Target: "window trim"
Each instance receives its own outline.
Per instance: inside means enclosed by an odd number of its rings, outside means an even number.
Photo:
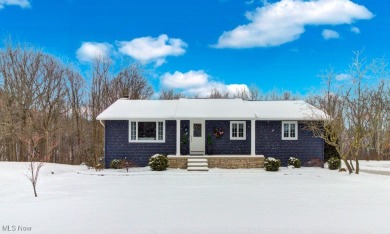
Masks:
[[[230,140],[246,140],[246,121],[230,121]],[[243,124],[243,137],[239,137],[238,134],[239,129],[238,124]],[[233,124],[237,124],[237,137],[233,137]]]
[[[298,121],[282,121],[282,126],[281,130],[282,140],[298,140]],[[284,126],[285,124],[289,124],[289,130],[288,135],[290,136],[286,137],[284,135]],[[290,134],[290,127],[291,125],[295,125],[295,137],[291,137]]]
[[[164,120],[129,120],[128,123],[128,141],[131,143],[165,143],[165,134],[166,130],[165,129],[166,121]],[[156,140],[139,140],[138,137],[138,122],[155,122],[156,124]],[[134,122],[136,123],[136,139],[134,140],[131,139],[131,123]],[[163,138],[162,140],[158,140],[159,132],[158,127],[158,123],[161,122],[163,123],[163,130],[162,128],[163,134]]]

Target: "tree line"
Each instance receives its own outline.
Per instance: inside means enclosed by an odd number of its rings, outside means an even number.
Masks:
[[[152,87],[143,75],[140,67],[132,64],[125,67],[115,74],[111,74],[112,64],[110,60],[103,59],[97,60],[91,67],[90,76],[91,84],[87,84],[86,80],[74,65],[62,63],[58,58],[35,49],[9,44],[0,51],[0,161],[30,161],[32,157],[43,161],[56,163],[77,164],[84,162],[94,165],[98,163],[103,154],[103,127],[96,119],[97,115],[119,98],[125,95],[132,99],[147,99],[152,97],[153,93]]]
[[[63,62],[54,56],[34,48],[8,43],[0,52],[0,161],[29,161],[34,156],[45,162],[76,164],[84,162],[94,165],[98,164],[103,155],[103,141],[104,127],[96,118],[101,112],[118,99],[125,96],[131,99],[150,99],[154,97],[161,99],[177,99],[186,96],[173,90],[161,90],[157,96],[140,66],[130,63],[123,66],[116,73],[111,60],[105,59],[96,59],[89,72],[86,79],[74,64]],[[320,137],[324,138],[327,143],[335,147],[342,158],[347,162],[349,167],[354,167],[349,160],[367,157],[382,159],[387,156],[390,148],[389,105],[389,83],[387,67],[384,60],[376,59],[369,63],[357,53],[348,73],[348,80],[340,83],[335,81],[336,75],[332,69],[322,77],[325,82],[322,92],[316,92],[305,97],[300,97],[289,92],[272,91],[264,94],[253,84],[248,89],[238,90],[235,94],[214,88],[207,98],[241,98],[247,100],[283,100],[304,99],[313,105],[325,111],[329,117],[321,127],[314,123],[309,126]],[[200,98],[196,95],[190,98]]]

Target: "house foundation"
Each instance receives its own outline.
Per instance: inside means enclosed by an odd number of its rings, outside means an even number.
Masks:
[[[184,156],[168,155],[169,168],[187,169],[188,158],[203,158],[208,160],[208,167],[211,168],[236,169],[243,168],[260,168],[264,167],[264,156],[262,155],[253,156],[247,155],[223,155],[201,156]]]

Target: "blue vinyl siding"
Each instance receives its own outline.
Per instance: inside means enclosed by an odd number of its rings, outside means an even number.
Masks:
[[[298,122],[298,140],[282,140],[282,121],[256,121],[256,145],[255,149],[257,154],[267,157],[274,157],[279,159],[282,161],[282,165],[287,165],[287,161],[289,157],[295,157],[300,159],[304,166],[309,160],[316,159],[324,160],[324,143],[323,139],[314,137],[313,133],[305,129],[303,123]]]
[[[226,120],[206,120],[206,148],[207,146],[207,135],[212,133],[213,145],[214,149],[213,150],[213,155],[250,155],[251,146],[250,148],[251,140],[251,121],[246,121],[246,140],[230,140],[230,121]],[[213,134],[214,128],[221,128],[224,130],[224,134],[221,138],[217,139]]]
[[[110,163],[113,159],[124,159],[125,157],[130,160],[138,166],[148,166],[148,159],[153,155],[158,153],[165,154],[176,154],[176,121],[170,120],[165,121],[165,143],[139,143],[129,142],[129,121],[125,120],[117,121],[112,120],[108,121],[105,121],[105,159],[106,167],[109,167]]]
[[[285,166],[289,157],[296,157],[302,160],[303,164],[313,159],[324,160],[324,143],[322,139],[313,137],[312,132],[304,129],[303,123],[298,123],[298,140],[282,140],[281,135],[282,121],[256,121],[256,144],[255,149],[257,155],[263,155],[267,157],[274,157],[280,159]],[[124,159],[125,157],[130,160],[138,166],[147,166],[149,157],[157,153],[168,154],[176,154],[176,120],[165,120],[165,143],[129,143],[129,123],[127,120],[113,121],[105,121],[105,158],[106,166],[109,167],[110,162],[114,159]],[[224,134],[220,139],[216,139],[213,134],[213,144],[214,146],[213,155],[250,155],[251,143],[251,122],[246,119],[246,140],[230,140],[230,121],[226,120],[206,120],[206,134],[212,134],[215,128],[223,128]],[[181,120],[181,137],[185,128],[189,130],[189,120]],[[207,137],[205,137],[206,145],[207,147]]]

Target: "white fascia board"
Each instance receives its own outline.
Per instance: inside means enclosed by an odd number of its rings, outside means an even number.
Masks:
[[[293,118],[256,118],[256,120],[261,121],[324,121],[324,119],[318,119],[300,118],[302,117],[295,118],[291,117]]]

